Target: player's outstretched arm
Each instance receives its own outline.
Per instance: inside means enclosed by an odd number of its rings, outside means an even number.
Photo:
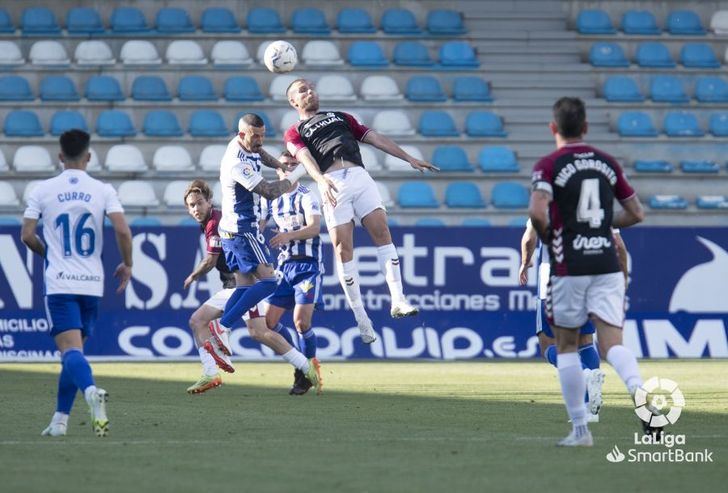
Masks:
[[[415,158],[407,153],[396,143],[387,137],[375,131],[371,130],[363,137],[362,142],[367,143],[391,155],[401,159],[407,162],[415,169],[421,172],[427,171],[438,172],[439,168],[426,161]]]
[[[307,148],[301,148],[296,153],[295,157],[304,167],[306,171],[311,177],[315,181],[323,188],[323,197],[325,201],[329,203],[334,207],[336,206],[336,200],[335,193],[338,191],[333,182],[322,173],[317,162],[311,153]]]
[[[615,213],[612,225],[615,228],[625,228],[644,221],[645,217],[645,213],[641,203],[637,195],[636,194],[631,197],[621,202],[622,210],[616,213]]]
[[[528,280],[528,270],[532,265],[532,257],[536,247],[537,239],[537,235],[535,230],[532,225],[531,221],[528,221],[521,240],[521,265],[519,269],[519,281],[522,286],[527,284]]]
[[[216,265],[219,255],[219,254],[208,253],[204,259],[197,265],[193,271],[185,280],[183,285],[184,289],[188,289],[191,284],[198,279],[212,270]]]
[[[549,240],[548,235],[549,224],[548,211],[548,206],[552,196],[548,192],[541,190],[536,190],[531,193],[529,208],[529,216],[532,224],[539,237],[544,243],[548,244]]]
[[[45,257],[45,246],[36,233],[38,219],[24,218],[21,233],[22,242],[31,250],[43,258]]]
[[[291,187],[292,183],[289,179],[287,179],[269,182],[264,180],[260,182],[254,187],[252,191],[270,200],[277,198],[284,194]]]
[[[111,222],[115,232],[117,244],[121,253],[122,261],[116,268],[113,275],[119,280],[119,286],[116,292],[120,293],[124,291],[131,277],[132,267],[132,235],[124,214],[119,211],[114,213],[109,213],[108,216]]]
[[[281,169],[285,171],[289,170],[289,167],[281,162],[276,158],[271,155],[262,148],[258,152],[259,156],[260,154],[262,164],[269,168],[276,169]]]

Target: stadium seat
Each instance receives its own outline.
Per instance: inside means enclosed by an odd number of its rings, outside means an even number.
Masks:
[[[145,17],[140,9],[133,7],[117,7],[112,13],[110,21],[113,33],[121,34],[148,33],[150,30]]]
[[[384,11],[381,18],[380,27],[386,34],[403,35],[418,34],[421,32],[414,15],[412,12],[406,9],[391,8]]]
[[[670,13],[667,18],[666,27],[670,34],[677,35],[705,35],[705,30],[698,15],[694,11],[688,10],[678,10]]]
[[[339,32],[347,34],[354,33],[375,33],[376,29],[373,24],[371,16],[366,10],[358,8],[344,8],[339,11],[336,24]]]
[[[85,131],[89,131],[84,117],[80,113],[76,111],[63,110],[55,112],[51,118],[50,125],[50,135],[59,136],[65,131],[73,129],[79,129]]]
[[[49,9],[45,7],[36,7],[32,8],[26,8],[22,13],[20,26],[24,35],[45,36],[60,34],[61,30],[56,20],[54,13]]]
[[[188,13],[184,9],[165,7],[157,11],[155,24],[157,32],[166,34],[195,33],[195,28],[192,23]]]
[[[229,9],[221,7],[212,7],[204,10],[201,16],[201,28],[203,32],[210,33],[239,33],[241,29],[235,18],[234,14]]]
[[[416,102],[443,102],[447,100],[447,96],[443,90],[438,79],[430,75],[421,75],[417,76],[412,76],[407,82],[405,93],[408,100]]]
[[[144,120],[142,130],[145,135],[151,137],[178,137],[184,135],[176,116],[172,111],[166,110],[154,110],[146,113]]]
[[[165,187],[163,195],[163,202],[167,207],[178,208],[185,208],[186,205],[183,199],[186,189],[189,184],[189,182],[185,180],[175,180],[168,183]]]
[[[321,101],[356,101],[356,96],[349,78],[338,74],[329,74],[321,77],[317,84],[317,91]]]
[[[662,160],[637,160],[634,164],[635,171],[642,173],[670,173],[674,170],[674,166],[670,163],[666,161]]]
[[[497,182],[492,189],[492,203],[495,208],[504,209],[515,209],[528,207],[529,199],[529,190],[524,186],[519,183],[513,182]]]
[[[291,109],[291,110],[286,111],[280,121],[279,128],[281,134],[285,134],[285,133],[291,126],[295,124],[299,121],[299,117],[297,111]]]
[[[255,110],[254,113],[261,117],[264,123],[266,129],[265,134],[266,137],[273,137],[276,135],[276,131],[275,127],[272,122],[264,111],[260,110]],[[240,111],[234,118],[232,123],[231,132],[234,134],[238,132],[238,127],[239,119],[246,113],[249,111]]]
[[[4,181],[0,181],[0,208],[8,208],[17,207],[21,204],[13,187],[10,183]]]
[[[148,170],[147,166],[142,153],[136,146],[125,144],[111,146],[106,155],[105,167],[111,172],[144,172]]]
[[[720,112],[711,114],[709,120],[709,129],[710,133],[717,137],[724,137],[728,136],[728,113],[724,112]]]
[[[361,85],[360,92],[363,99],[367,101],[395,101],[403,99],[396,82],[392,77],[381,75],[372,75],[365,78]]]
[[[269,92],[269,97],[275,101],[287,101],[286,91],[288,87],[295,79],[300,78],[297,75],[284,74],[275,76],[270,83]]]
[[[437,9],[428,11],[426,19],[426,28],[429,33],[433,35],[453,36],[463,34],[467,32],[463,22],[463,14],[457,11],[442,9]]]
[[[637,47],[636,54],[636,63],[642,67],[672,68],[676,66],[675,62],[670,54],[669,50],[664,44],[657,42],[646,42],[641,44]]]
[[[200,168],[205,171],[213,171],[218,172],[220,168],[220,164],[226,150],[227,146],[222,144],[207,145],[202,151],[199,160]]]
[[[195,75],[189,75],[180,79],[178,87],[178,98],[182,101],[215,101],[218,99],[211,81],[207,77]]]
[[[442,219],[438,218],[428,217],[423,217],[417,219],[414,224],[414,226],[419,227],[445,227],[446,223]]]
[[[443,172],[473,172],[474,169],[469,162],[466,152],[462,147],[455,145],[446,145],[436,147],[433,152],[431,162]]]
[[[122,206],[127,207],[134,208],[155,207],[160,205],[152,186],[149,182],[141,180],[135,180],[133,181],[126,181],[120,184],[117,191],[118,196]]]
[[[15,65],[21,65],[25,63],[25,61],[17,44],[11,41],[0,40],[0,66]]]
[[[489,84],[481,78],[476,76],[459,76],[454,79],[453,86],[453,100],[461,102],[469,101],[478,102],[488,102],[493,100],[491,96]]]
[[[610,102],[641,102],[645,99],[641,92],[636,82],[633,78],[626,76],[617,75],[613,76],[609,76],[605,81],[603,88],[605,99]]]
[[[253,8],[248,12],[247,19],[247,28],[250,33],[255,34],[280,33],[284,33],[286,30],[282,24],[279,14],[276,10],[269,8]]]
[[[683,45],[680,54],[680,62],[687,68],[719,68],[720,64],[711,47],[705,43],[687,43]]]
[[[4,125],[4,132],[7,137],[39,137],[44,135],[43,129],[35,112],[27,110],[13,110],[6,114]]]
[[[519,173],[520,168],[514,151],[507,147],[499,146],[490,146],[482,148],[478,155],[478,162],[481,170],[487,173],[492,172]]]
[[[75,7],[69,10],[66,17],[66,28],[69,34],[76,35],[87,35],[103,33],[105,29],[99,14],[94,8]]]
[[[216,110],[197,110],[191,114],[188,132],[194,137],[222,137],[230,135],[229,131],[226,127],[223,117]]]
[[[194,170],[194,166],[190,155],[184,147],[173,145],[158,147],[153,156],[153,166],[156,171],[161,172],[182,172]]]
[[[24,77],[12,75],[8,75],[0,77],[0,101],[31,101],[35,99],[28,82]]]
[[[344,64],[337,47],[333,42],[325,40],[314,40],[306,43],[302,52],[302,59],[305,64],[313,66],[333,66]]]
[[[661,31],[657,25],[655,17],[651,12],[645,11],[629,10],[623,14],[621,27],[625,34],[640,35],[655,35],[660,34]]]
[[[380,196],[382,200],[382,204],[386,207],[394,207],[395,203],[387,186],[380,182],[376,182],[377,188],[379,192]],[[318,192],[317,187],[311,187],[317,192]]]
[[[687,200],[677,195],[656,195],[649,198],[649,204],[651,208],[656,209],[686,209],[688,206]]]
[[[224,87],[224,96],[227,101],[262,101],[266,98],[262,93],[255,79],[248,76],[236,76],[226,80]]]
[[[89,161],[87,165],[87,172],[94,172],[101,171],[101,165],[99,161],[98,156],[94,149],[90,147],[89,151],[90,157]]]
[[[166,57],[168,63],[173,64],[194,65],[207,64],[207,59],[204,54],[202,49],[197,42],[189,40],[174,40],[167,46]]]
[[[508,134],[504,131],[501,118],[494,113],[487,111],[473,111],[467,114],[465,122],[465,133],[471,137],[504,137]]]
[[[386,154],[384,165],[392,172],[402,172],[411,173],[413,169],[409,163],[389,154]],[[422,160],[423,159],[423,155],[419,148],[411,145],[401,145],[402,149],[414,158]]]
[[[0,9],[0,33],[6,34],[7,33],[11,34],[15,32],[15,28],[12,21],[11,17],[5,9]]]
[[[650,91],[651,99],[656,102],[681,103],[689,102],[689,98],[685,92],[682,81],[673,75],[658,75],[651,78]]]
[[[468,43],[464,41],[451,41],[445,43],[440,47],[439,54],[439,61],[441,66],[448,68],[473,68],[478,67],[480,63],[477,58],[475,49]]]
[[[396,44],[393,53],[393,61],[396,65],[405,66],[428,66],[435,65],[429,54],[429,51],[425,45],[417,41],[404,41]]]
[[[616,31],[609,16],[604,10],[598,9],[586,9],[580,11],[577,17],[576,24],[578,32],[582,34],[614,34]]]
[[[55,170],[56,166],[54,165],[50,154],[46,148],[38,145],[25,145],[16,149],[13,161],[14,170],[20,173],[46,172]]]
[[[0,152],[0,171],[6,172],[9,168],[8,164],[2,151],[1,149]],[[1,192],[0,195],[2,195]]]
[[[32,191],[37,185],[43,181],[44,180],[32,180],[27,183],[23,191],[22,201],[26,204],[28,203],[28,199]],[[47,156],[50,158],[50,155]]]
[[[432,187],[429,183],[421,181],[404,183],[399,187],[397,195],[397,201],[400,207],[405,208],[438,208],[439,204]]]
[[[371,41],[355,41],[350,46],[347,53],[347,60],[352,66],[359,67],[383,67],[388,65],[388,61],[385,57],[381,47],[377,42]]]
[[[721,10],[716,12],[711,16],[710,29],[717,35],[724,35],[728,34],[728,10]]]
[[[150,42],[145,40],[129,40],[123,44],[120,54],[120,57],[123,63],[129,65],[156,65],[161,64],[161,60],[154,45]]]
[[[376,114],[373,120],[372,126],[376,131],[389,136],[403,136],[414,135],[415,131],[411,124],[408,116],[400,110],[384,110]]]
[[[108,44],[103,41],[97,40],[88,40],[80,43],[77,46],[74,53],[74,57],[79,65],[112,65],[116,63],[116,61]]]
[[[663,123],[663,127],[666,134],[671,137],[696,137],[703,136],[704,134],[699,125],[697,119],[694,114],[686,111],[676,111],[672,112],[668,112],[665,117]]]
[[[649,137],[656,136],[657,132],[649,115],[639,111],[630,111],[621,113],[617,122],[617,131],[621,136],[634,137]]]
[[[258,45],[256,53],[256,59],[258,63],[262,66],[265,66],[265,51],[267,48],[272,42],[273,41],[263,41]]]
[[[217,42],[213,47],[211,53],[211,57],[213,64],[227,67],[236,66],[247,66],[252,64],[253,60],[247,48],[242,42],[233,40],[223,40]]]
[[[484,208],[485,204],[480,191],[476,184],[469,182],[453,182],[448,185],[445,192],[445,203],[450,208]]]
[[[136,135],[136,131],[128,115],[120,110],[105,110],[100,113],[97,119],[96,126],[96,131],[99,136],[106,137],[128,137]]]
[[[696,201],[697,208],[702,209],[724,209],[728,208],[728,201],[725,196],[719,195],[707,195],[703,196],[699,196]]]
[[[490,221],[484,218],[470,217],[471,218],[466,218],[462,221],[461,225],[465,227],[489,227],[492,225]]]
[[[378,156],[376,152],[370,145],[360,143],[359,146],[362,161],[368,171],[381,171],[383,168],[379,161]]]
[[[717,163],[711,161],[701,160],[686,160],[680,162],[680,168],[682,172],[686,173],[707,174],[705,173],[714,174],[719,172],[719,167]]]
[[[728,83],[718,77],[706,76],[696,78],[695,91],[695,96],[698,101],[703,102],[715,102],[717,103],[728,102]]]
[[[114,78],[110,76],[100,75],[96,75],[89,78],[86,83],[85,94],[86,99],[90,101],[105,101],[109,102],[114,101],[123,101],[125,97],[121,90],[119,82]]]
[[[158,76],[151,76],[143,75],[135,78],[132,84],[131,95],[134,100],[143,101],[171,101],[172,97],[168,90],[164,80]]]
[[[428,110],[423,112],[420,117],[418,130],[421,135],[429,137],[457,137],[459,134],[454,121],[451,115],[445,111],[439,110]]]
[[[38,65],[67,65],[71,63],[64,48],[59,42],[45,40],[43,41],[38,41],[32,45],[29,55],[31,63]]]
[[[593,44],[590,49],[589,60],[592,66],[599,67],[628,67],[629,63],[621,46],[615,43],[607,42],[599,42]]]
[[[330,30],[323,12],[317,8],[299,8],[294,11],[291,18],[291,26],[294,33],[301,34],[313,34],[320,35],[329,34]]]

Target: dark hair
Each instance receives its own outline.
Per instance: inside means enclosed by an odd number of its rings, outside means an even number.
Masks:
[[[553,117],[556,124],[558,132],[562,137],[569,138],[579,137],[584,134],[586,119],[586,112],[584,103],[580,98],[572,97],[561,97],[553,106]]]
[[[288,97],[290,89],[291,89],[293,85],[300,82],[304,82],[308,83],[308,80],[303,78],[299,78],[294,80],[288,85],[288,86],[285,93],[286,95],[286,97]]]
[[[213,193],[208,184],[204,180],[200,179],[196,179],[189,184],[184,193],[184,202],[186,207],[186,201],[189,195],[193,193],[199,193],[208,201],[212,200]]]
[[[251,126],[256,127],[261,127],[265,126],[265,122],[259,115],[252,113],[245,113],[241,118],[245,123]]]
[[[90,142],[90,135],[85,131],[77,129],[72,129],[65,132],[61,135],[59,140],[62,153],[65,157],[72,161],[73,161],[81,157],[83,153],[88,150]]]

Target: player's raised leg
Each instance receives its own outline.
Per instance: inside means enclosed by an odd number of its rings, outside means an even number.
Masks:
[[[198,308],[190,318],[189,324],[194,336],[195,345],[197,347],[202,366],[202,375],[194,384],[187,388],[187,392],[191,394],[198,394],[222,385],[222,378],[218,369],[218,365],[215,359],[206,346],[211,335],[210,324],[216,324],[215,320],[222,315],[222,310],[205,303]],[[227,357],[227,360],[223,359],[225,370],[229,372],[234,372],[232,364]]]

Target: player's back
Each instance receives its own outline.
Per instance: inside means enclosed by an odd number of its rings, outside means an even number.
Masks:
[[[219,224],[221,230],[228,233],[234,233],[257,230],[259,215],[259,195],[251,191],[263,180],[261,173],[261,159],[258,153],[248,152],[241,147],[236,137],[230,141],[221,162],[220,171],[220,180],[222,193],[221,202],[222,217]]]

